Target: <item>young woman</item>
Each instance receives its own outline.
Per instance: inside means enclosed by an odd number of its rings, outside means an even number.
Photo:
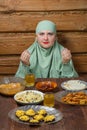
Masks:
[[[17,77],[21,77],[24,78],[27,73],[34,73],[37,79],[38,78],[59,78],[68,77],[66,78],[74,77],[78,77],[78,75],[74,68],[73,63],[71,57],[71,55],[70,50],[69,50],[65,48],[61,45],[58,43],[56,35],[56,26],[52,21],[46,20],[42,20],[44,21],[39,22],[36,28],[36,38],[34,43],[26,50],[22,53],[20,59],[21,59],[20,64],[18,70],[16,74]]]

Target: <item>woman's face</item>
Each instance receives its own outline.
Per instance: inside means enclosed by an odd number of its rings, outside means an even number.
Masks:
[[[44,48],[51,48],[49,47],[53,46],[54,43],[56,39],[56,34],[52,33],[54,32],[47,31],[43,31],[37,34],[36,35],[37,40],[40,45]]]

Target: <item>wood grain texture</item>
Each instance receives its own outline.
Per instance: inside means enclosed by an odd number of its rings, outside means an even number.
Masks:
[[[0,55],[13,54],[11,55],[17,54],[21,54],[23,50],[27,49],[34,41],[35,37],[35,34],[33,33],[3,33],[5,34],[0,34]],[[66,33],[62,32],[59,32],[57,36],[58,38],[58,42],[64,46],[65,47],[66,47],[71,50],[72,53],[86,53],[87,51],[87,33],[85,32],[67,32],[69,33],[65,32]]]
[[[9,10],[13,11],[11,10],[16,11],[49,11],[53,10],[51,11],[55,10],[53,11],[60,10],[78,10],[87,9],[87,0],[77,0],[79,1],[75,0],[71,0],[73,1],[67,0],[53,0],[55,1],[47,0],[23,0],[25,1],[19,0],[0,0],[0,11],[9,11]]]
[[[47,0],[23,0],[25,1],[19,0],[0,0],[0,76],[10,75],[14,75],[17,70],[18,67],[20,54],[26,49],[34,42],[35,36],[35,30],[37,23],[41,20],[47,19],[52,21],[55,22],[57,29],[58,40],[60,44],[61,44],[65,47],[71,50],[73,60],[76,70],[80,73],[87,73],[87,0],[71,0],[73,1],[67,0],[53,0],[55,1]]]
[[[31,32],[33,31],[34,33],[37,24],[40,20],[47,19],[52,21],[55,22],[58,31],[86,31],[87,29],[87,12],[85,11],[80,11],[76,12],[78,11],[62,12],[63,11],[59,12],[48,12],[50,13],[42,12],[44,13],[38,12],[18,12],[10,14],[10,13],[5,14],[1,13],[0,16],[0,32]]]

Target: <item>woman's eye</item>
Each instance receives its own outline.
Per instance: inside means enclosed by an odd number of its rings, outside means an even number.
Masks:
[[[41,36],[45,34],[43,33],[39,33],[40,36],[41,34]]]
[[[40,36],[48,35],[49,36],[53,36],[55,34],[50,32],[46,34],[42,32],[43,33],[39,33]]]
[[[54,34],[52,33],[48,33],[48,35],[52,36]]]

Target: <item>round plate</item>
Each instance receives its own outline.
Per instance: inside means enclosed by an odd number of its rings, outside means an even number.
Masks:
[[[83,90],[87,88],[87,82],[80,80],[70,80],[63,82],[61,85],[62,88],[69,91],[78,91]]]
[[[42,92],[35,90],[26,90],[18,93],[14,96],[14,100],[19,104],[24,105],[31,105],[36,104],[34,105],[41,103],[44,99],[44,94]]]
[[[75,105],[87,105],[87,104],[72,104],[66,103],[61,100],[62,98],[63,97],[68,94],[70,93],[74,93],[73,92],[65,91],[59,91],[61,92],[57,92],[55,95],[55,97],[56,101],[60,102],[64,104]],[[83,93],[87,94],[87,90],[84,90],[80,92],[85,92]]]
[[[31,108],[35,111],[37,111],[41,109],[45,109],[47,112],[47,114],[53,114],[56,118],[54,119],[56,120],[45,124],[48,124],[55,123],[59,121],[63,118],[63,114],[58,110],[54,108],[42,106],[40,105],[27,105],[25,106],[16,108],[12,110],[8,113],[8,116],[13,120],[19,123],[26,124],[30,125],[29,124],[29,122],[23,122],[18,119],[15,114],[16,110],[20,110],[21,109],[25,111]],[[37,124],[37,125],[41,125],[39,124]],[[44,123],[43,121],[42,123]],[[33,123],[33,125],[34,125],[34,124]],[[35,124],[35,125],[36,125],[36,124]]]

